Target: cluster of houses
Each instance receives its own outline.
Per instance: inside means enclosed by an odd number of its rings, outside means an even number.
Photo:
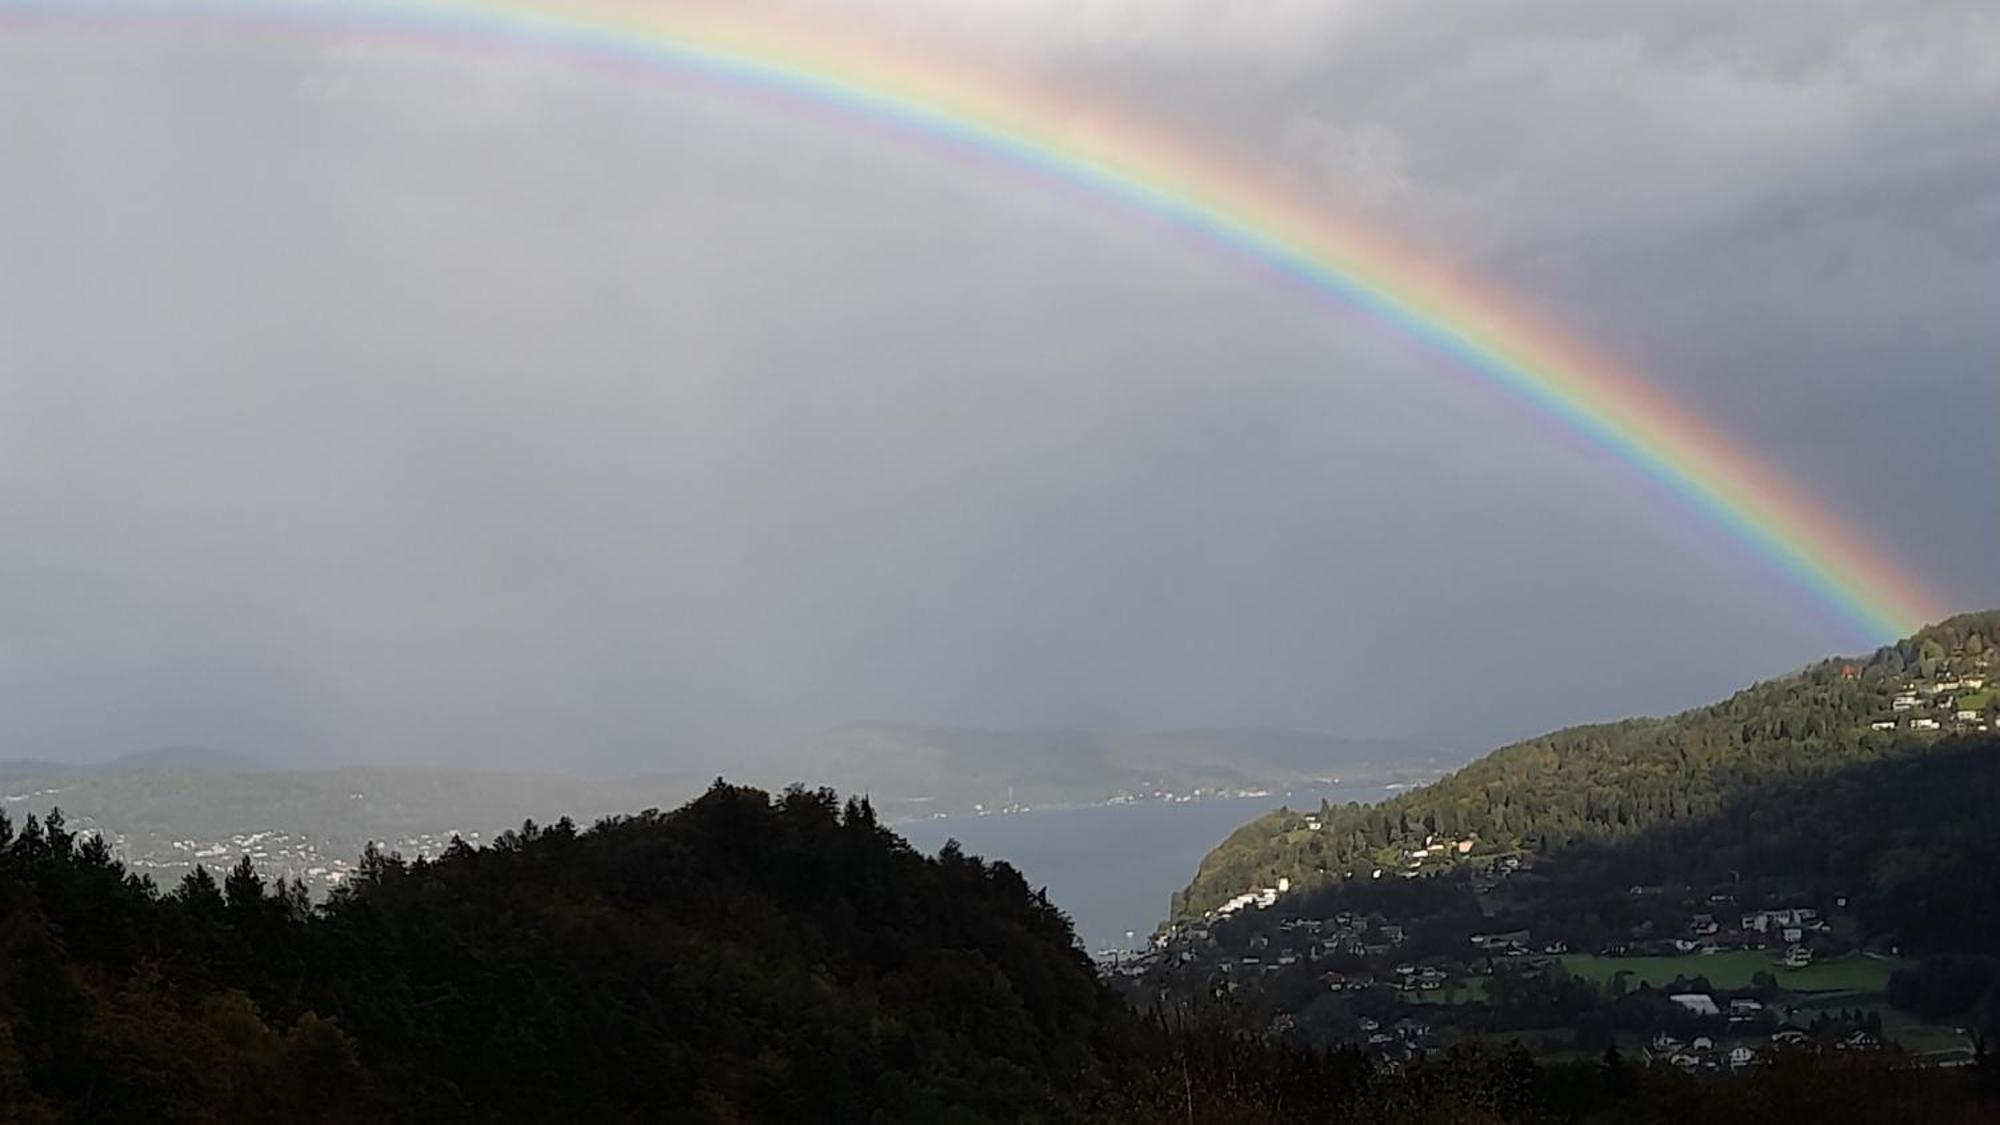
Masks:
[[[1935,680],[1906,680],[1898,684],[1890,701],[1890,714],[1871,721],[1870,728],[1879,731],[1907,730],[1934,732],[1985,732],[1995,726],[1996,694],[1987,690],[1988,677],[1982,672],[1958,676],[1945,675]]]
[[[1387,1023],[1374,1017],[1361,1016],[1357,1022],[1362,1042],[1370,1053],[1378,1057],[1393,1060],[1407,1060],[1424,1054],[1436,1048],[1438,1044],[1431,1025],[1413,1017],[1403,1017]],[[1269,1026],[1271,1031],[1278,1033],[1291,1032],[1297,1025],[1296,1017],[1284,1012],[1272,1017]]]
[[[1713,954],[1737,949],[1781,949],[1779,964],[1792,969],[1813,964],[1814,943],[1833,933],[1833,927],[1816,908],[1801,906],[1754,910],[1725,916],[1720,909],[1734,904],[1732,896],[1718,892],[1707,900],[1711,910],[1690,914],[1681,936],[1638,938],[1599,950],[1601,956],[1623,957]],[[1660,894],[1660,887],[1633,886],[1628,893],[1634,897]],[[1836,906],[1846,906],[1845,895],[1835,898]]]
[[[1199,966],[1214,973],[1217,992],[1232,992],[1260,976],[1282,972],[1302,964],[1308,967],[1338,955],[1371,959],[1386,958],[1407,940],[1403,927],[1380,918],[1341,911],[1328,918],[1288,917],[1278,924],[1276,944],[1269,933],[1252,934],[1239,950],[1225,950],[1217,941],[1214,926],[1238,911],[1257,904],[1254,900],[1242,906],[1178,925],[1155,936],[1152,947],[1143,954],[1100,960],[1104,973],[1137,979],[1160,967]],[[1412,989],[1441,987],[1446,978],[1440,970],[1399,965],[1393,978],[1380,979],[1373,973],[1324,972],[1323,981],[1334,991],[1367,989],[1385,983]]]
[[[1696,1035],[1685,1039],[1664,1031],[1654,1034],[1643,1056],[1649,1061],[1659,1061],[1689,1072],[1742,1069],[1756,1064],[1764,1052],[1750,1042],[1738,1040],[1719,1046],[1711,1035]],[[1805,1049],[1817,1045],[1844,1051],[1881,1049],[1880,1036],[1863,1028],[1835,1028],[1826,1036],[1816,1037],[1805,1029],[1784,1026],[1768,1034],[1769,1049]],[[1720,1012],[1712,997],[1703,994],[1676,995],[1670,999],[1698,1014],[1715,1015]],[[1762,1004],[1752,999],[1730,1000],[1730,1021],[1733,1026],[1761,1016]]]
[[[1275,888],[1254,888],[1233,897],[1209,913],[1209,917],[1225,917],[1245,909],[1266,909],[1275,904],[1279,896],[1290,891],[1290,878],[1280,877]]]
[[[1287,1031],[1304,1021],[1323,1033],[1330,1013],[1374,1012],[1361,1026],[1368,1049],[1392,1058],[1419,1050],[1434,1037],[1423,1016],[1455,1024],[1430,1006],[1489,976],[1516,981],[1570,952],[1568,941],[1603,942],[1603,924],[1594,919],[1574,932],[1511,929],[1469,934],[1466,947],[1446,948],[1430,928],[1409,943],[1402,927],[1382,915],[1341,912],[1329,917],[1288,916],[1287,879],[1270,888],[1252,887],[1198,919],[1183,921],[1157,935],[1153,951],[1112,971],[1136,978],[1162,968],[1168,973],[1144,986],[1180,995],[1247,993],[1268,998],[1272,1030]],[[1779,896],[1737,901],[1753,883],[1702,892],[1659,886],[1632,886],[1634,921],[1599,957],[1657,957],[1767,950],[1773,969],[1801,969],[1844,948],[1846,897],[1830,894],[1810,906]],[[1738,1069],[1754,1065],[1769,1049],[1793,1045],[1848,1050],[1876,1048],[1879,1031],[1852,1025],[1808,1031],[1780,1026],[1781,1008],[1765,1011],[1766,993],[1746,991],[1653,996],[1662,1033],[1654,1038],[1647,1058],[1690,1071]],[[1935,670],[1893,682],[1883,698],[1890,710],[1872,724],[1877,730],[1976,731],[2000,727],[2000,683],[1990,688],[1994,652],[1954,674]],[[1476,836],[1435,832],[1375,860],[1383,866],[1346,872],[1347,879],[1414,878],[1472,861],[1465,878],[1483,900],[1534,862],[1518,854],[1496,854]],[[1307,813],[1290,827],[1323,831],[1323,817]],[[1323,1002],[1329,993],[1375,993],[1331,1006]],[[1384,1007],[1406,1017],[1382,1026]],[[1385,989],[1404,994],[1399,1003],[1379,995]],[[1250,916],[1275,907],[1276,919]],[[1780,896],[1783,888],[1764,886],[1761,893]]]
[[[1407,1058],[1425,1053],[1437,1045],[1432,1028],[1428,1023],[1411,1017],[1400,1018],[1385,1026],[1380,1020],[1362,1015],[1358,1022],[1367,1049],[1374,1055],[1395,1058]]]
[[[1405,878],[1415,878],[1428,867],[1433,867],[1468,856],[1477,845],[1477,838],[1472,836],[1457,839],[1441,837],[1433,834],[1426,837],[1424,845],[1403,852],[1404,867],[1395,873]],[[1290,879],[1281,877],[1274,888],[1254,887],[1236,895],[1204,915],[1210,919],[1228,916],[1247,909],[1266,909],[1274,905],[1279,897],[1290,890]],[[1521,869],[1521,860],[1509,855],[1496,861],[1490,874],[1482,877],[1489,880],[1489,886]],[[1309,814],[1303,818],[1303,828],[1309,832],[1318,832],[1324,827],[1319,816]],[[1380,879],[1387,873],[1379,867],[1368,872],[1371,878]],[[1351,871],[1350,876],[1361,874]]]
[[[80,833],[100,835],[133,872],[148,875],[161,885],[172,886],[199,865],[218,872],[247,856],[263,876],[299,880],[317,895],[327,893],[355,876],[357,860],[344,854],[329,855],[329,842],[303,833],[274,830],[235,833],[210,839],[188,838],[148,841],[106,828],[87,815],[76,817],[72,824]],[[440,857],[460,835],[472,845],[481,843],[481,833],[448,831],[410,833],[397,840],[378,842],[382,849],[411,859]]]
[[[1469,855],[1477,844],[1476,836],[1457,839],[1442,838],[1434,834],[1427,835],[1423,847],[1407,850],[1404,855],[1406,868],[1417,869],[1429,863]]]

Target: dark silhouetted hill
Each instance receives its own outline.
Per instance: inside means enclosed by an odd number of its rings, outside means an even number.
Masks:
[[[293,884],[267,884],[246,861],[219,878],[200,868],[165,897],[124,871],[99,839],[77,837],[59,815],[0,825],[0,1118],[13,1121],[312,1122],[441,1121],[963,1122],[1360,1120],[1388,1122],[1979,1121],[1991,1106],[1984,1073],[1917,1072],[1890,1055],[1782,1057],[1746,1076],[1705,1080],[1621,1062],[1540,1063],[1519,1050],[1474,1044],[1387,1070],[1350,1051],[1310,1051],[1202,1025],[1168,1026],[1136,1016],[1099,982],[1060,912],[1005,866],[947,850],[925,858],[880,824],[866,803],[798,789],[779,796],[719,784],[680,811],[613,818],[591,827],[525,825],[484,847],[454,846],[434,862],[368,853],[350,886],[318,908]]]

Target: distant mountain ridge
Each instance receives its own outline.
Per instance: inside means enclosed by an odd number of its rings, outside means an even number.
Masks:
[[[266,763],[245,754],[199,746],[169,746],[122,756],[104,764],[101,768],[111,770],[173,769],[254,772],[270,768]]]
[[[248,755],[203,746],[174,745],[126,754],[106,761],[91,763],[60,762],[46,759],[0,759],[0,777],[37,777],[61,774],[147,770],[205,770],[251,772],[269,768],[265,763]]]
[[[1452,760],[1414,744],[1393,739],[1345,737],[1266,727],[1180,729],[1131,734],[1059,729],[983,729],[854,722],[813,735],[749,760],[732,774],[775,788],[796,781],[868,794],[878,810],[890,818],[1191,795],[1208,796],[1346,781],[1380,783],[1431,779],[1450,766]]]

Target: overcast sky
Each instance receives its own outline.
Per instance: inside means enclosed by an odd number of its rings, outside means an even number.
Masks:
[[[1035,179],[768,98],[520,50],[439,47],[330,30],[269,34],[0,19],[0,755],[94,759],[165,744],[201,743],[285,762],[420,760],[617,770],[711,763],[748,745],[850,719],[1128,728],[1255,723],[1412,738],[1467,752],[1568,722],[1690,707],[1865,638],[1656,490],[1377,324],[1271,284],[1253,268]],[[1089,106],[1117,106],[1477,275],[1638,370],[1813,493],[1957,609],[2000,603],[2000,11],[1989,4],[1346,4],[1315,0],[822,0],[921,49],[1023,72]]]

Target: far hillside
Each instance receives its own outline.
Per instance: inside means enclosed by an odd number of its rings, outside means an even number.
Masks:
[[[868,794],[885,817],[895,819],[1131,800],[1197,798],[1342,783],[1381,784],[1430,780],[1454,762],[1414,744],[1390,739],[1355,738],[1271,728],[1188,729],[1134,734],[1063,730],[998,730],[857,723],[811,735],[750,761],[734,773],[772,786],[807,780]]]
[[[1254,889],[1403,875],[1569,855],[1578,863],[1594,849],[1616,847],[1633,884],[1706,877],[1717,864],[1737,873],[1805,874],[1846,884],[1857,900],[1878,905],[1876,925],[1893,930],[1919,899],[1988,897],[1992,872],[1967,861],[1993,850],[1985,806],[1950,798],[1986,781],[1983,756],[2000,718],[1994,687],[2000,648],[2000,610],[1956,617],[1864,657],[1830,659],[1682,715],[1574,727],[1497,750],[1436,783],[1376,805],[1280,811],[1246,825],[1210,854],[1174,905],[1179,914],[1200,914]],[[2000,914],[1964,919],[1959,940],[1939,921],[1925,935],[1935,943],[2000,938]]]

